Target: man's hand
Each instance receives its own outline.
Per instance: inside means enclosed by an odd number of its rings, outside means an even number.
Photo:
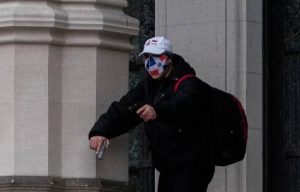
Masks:
[[[145,104],[145,105],[138,109],[136,113],[146,122],[151,120],[155,120],[157,117],[157,115],[155,109],[151,106],[147,104]]]
[[[98,153],[101,147],[105,140],[106,140],[108,139],[102,136],[94,136],[92,137],[91,137],[89,142],[90,146],[90,149],[95,150],[98,155]],[[107,147],[106,145],[105,147]]]

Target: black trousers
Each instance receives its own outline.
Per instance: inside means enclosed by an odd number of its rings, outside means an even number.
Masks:
[[[164,171],[160,172],[160,174],[158,186],[158,192],[206,192],[207,190],[208,185],[212,179],[213,177],[215,168],[214,165],[202,166],[204,165],[187,165],[179,168],[175,170],[169,171]]]

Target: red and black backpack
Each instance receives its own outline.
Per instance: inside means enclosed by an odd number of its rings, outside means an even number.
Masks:
[[[213,157],[215,165],[224,166],[232,164],[242,160],[245,156],[247,143],[248,133],[248,125],[246,115],[241,103],[236,97],[231,94],[210,86],[211,105],[212,121],[212,126],[214,133],[214,146]],[[174,87],[174,92],[178,92],[177,91],[180,85],[185,79],[190,78],[198,78],[192,74],[187,74],[178,79]]]

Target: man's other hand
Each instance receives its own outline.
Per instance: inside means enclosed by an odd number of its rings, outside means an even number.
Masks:
[[[156,111],[155,110],[151,105],[145,104],[145,105],[138,109],[136,113],[146,122],[151,120],[155,120],[157,117]]]

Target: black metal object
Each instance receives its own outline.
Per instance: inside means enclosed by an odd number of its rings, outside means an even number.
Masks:
[[[154,169],[151,163],[151,154],[148,149],[148,142],[145,134],[143,125],[141,125],[129,132],[129,180],[130,184],[136,186],[136,192],[154,192],[155,188]],[[129,64],[130,65],[129,88],[134,87],[139,80],[143,77],[144,73],[142,60],[137,55],[142,51],[145,41],[150,38],[154,36],[155,20],[154,19],[155,11],[154,13],[155,7],[154,0],[128,0],[128,7],[123,11],[127,14],[138,19],[140,23],[139,28],[139,35],[133,38],[131,42],[135,45],[135,49],[130,53],[130,57]]]
[[[300,0],[265,0],[264,5],[264,98],[264,190],[266,192],[300,192]]]
[[[135,45],[135,49],[130,53],[130,58],[129,62],[130,66],[130,71],[138,71],[142,64],[143,65],[142,61],[138,56],[138,54],[142,51],[143,47],[144,44],[146,40],[154,36],[155,32],[155,0],[127,0],[128,2],[128,6],[124,11],[126,14],[131,16],[139,20],[139,32],[138,36],[137,36],[132,39],[132,43]]]

